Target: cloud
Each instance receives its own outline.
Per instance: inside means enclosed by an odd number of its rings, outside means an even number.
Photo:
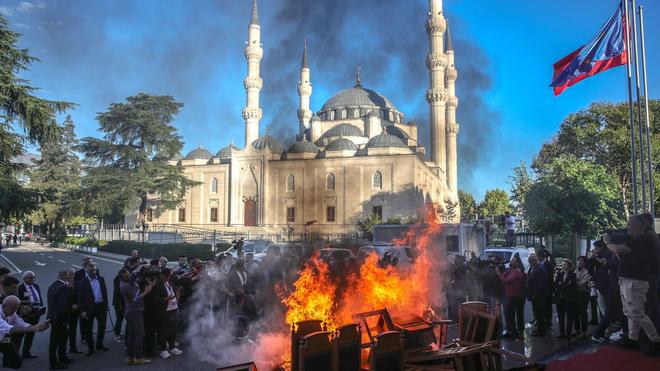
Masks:
[[[27,13],[40,9],[46,9],[46,4],[43,2],[40,1],[36,2],[21,2],[16,6],[16,10],[20,13]]]
[[[6,16],[10,16],[13,14],[13,10],[9,7],[4,6],[0,6],[0,14]]]

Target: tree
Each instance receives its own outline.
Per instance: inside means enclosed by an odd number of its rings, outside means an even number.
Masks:
[[[488,190],[485,194],[483,202],[479,205],[480,213],[486,217],[497,217],[505,215],[508,212],[510,212],[509,197],[507,193],[501,189],[497,188],[493,190]]]
[[[610,103],[594,103],[586,109],[569,115],[562,123],[557,136],[543,146],[541,150],[534,160],[532,167],[538,173],[543,173],[546,167],[559,157],[563,155],[568,155],[600,165],[605,169],[607,175],[603,180],[613,181],[616,185],[626,214],[628,215],[632,202],[632,170],[630,160],[630,143],[628,111],[627,103],[614,104]],[[649,103],[649,110],[651,121],[650,126],[652,130],[651,140],[653,171],[655,179],[655,197],[656,209],[660,208],[660,140],[660,101],[652,99]]]
[[[513,176],[510,176],[511,190],[511,199],[513,202],[519,214],[522,210],[522,206],[524,205],[526,196],[530,189],[533,184],[533,180],[527,169],[525,162],[523,161],[520,166],[513,168]]]
[[[49,196],[49,200],[40,204],[38,209],[29,216],[33,225],[46,225],[50,234],[60,229],[67,218],[81,215],[83,208],[79,198],[81,163],[74,151],[77,141],[74,130],[75,126],[70,116],[67,116],[56,137],[52,140],[42,144],[41,149],[41,159],[37,161],[37,166],[31,174],[31,187],[40,192]]]
[[[476,202],[473,195],[471,193],[458,189],[458,196],[461,213],[461,221],[469,221],[473,218],[478,214],[478,210]]]
[[[25,144],[39,144],[44,143],[53,138],[57,131],[56,115],[73,107],[72,103],[48,100],[36,97],[34,93],[38,89],[30,85],[29,81],[19,76],[22,72],[28,70],[30,64],[38,60],[31,56],[28,49],[19,49],[17,46],[20,34],[10,31],[8,21],[0,14],[0,171],[3,175],[0,179],[0,216],[5,218],[22,216],[35,208],[43,196],[33,190],[27,189],[17,181],[14,175],[16,171],[20,170],[21,166],[11,162],[12,158],[22,153]]]
[[[371,241],[373,237],[373,228],[374,226],[382,223],[380,216],[376,214],[371,214],[363,219],[357,220],[357,226],[361,233],[362,237],[366,239]]]
[[[616,183],[606,181],[608,173],[603,166],[571,156],[562,156],[545,165],[543,171],[528,192],[524,206],[531,228],[538,233],[547,234],[563,234],[574,233],[581,237],[595,238],[602,230],[622,225],[624,221],[621,204]]]
[[[87,165],[87,174],[83,179],[83,193],[93,212],[100,216],[111,213],[115,208],[120,208],[124,211],[139,209],[138,224],[144,224],[149,197],[155,197],[164,208],[176,208],[183,199],[188,189],[198,184],[185,176],[180,166],[169,164],[167,160],[179,153],[183,144],[172,122],[182,105],[170,96],[160,96],[141,93],[127,98],[125,103],[114,103],[109,106],[108,111],[97,115],[101,131],[105,133],[102,139],[90,137],[83,138],[78,148],[84,154]]]

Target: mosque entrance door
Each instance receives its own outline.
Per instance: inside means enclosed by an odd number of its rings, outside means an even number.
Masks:
[[[252,199],[246,199],[244,202],[244,226],[257,226],[257,209],[256,200]]]

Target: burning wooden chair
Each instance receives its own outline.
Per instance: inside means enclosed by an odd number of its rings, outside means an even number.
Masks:
[[[216,371],[258,371],[256,366],[253,362],[249,362],[249,363],[240,364],[236,365],[218,368],[217,367]]]
[[[304,336],[300,341],[297,357],[298,359],[296,371],[332,371],[332,344],[330,340],[330,332],[320,331]]]
[[[502,370],[502,366],[500,354],[495,351],[496,342],[489,342],[491,343],[475,344],[467,346],[421,352],[408,357],[404,366],[407,371],[453,370],[460,371],[497,371]]]
[[[322,320],[308,320],[306,321],[297,322],[291,332],[291,370],[298,370],[298,359],[297,355],[300,344],[301,339],[305,336],[313,333],[322,331]]]
[[[476,302],[463,303],[459,310],[459,339],[453,341],[459,345],[468,345],[482,343],[486,343],[492,341],[499,341],[500,335],[500,319],[494,315],[489,313],[487,308],[486,303]]]
[[[398,371],[403,370],[404,360],[404,351],[405,345],[404,336],[401,332],[395,331],[386,331],[375,336],[374,340],[371,344],[370,361],[370,371]]]
[[[359,371],[361,364],[361,330],[359,324],[349,324],[339,327],[336,335],[332,342],[333,347],[332,356],[333,371]]]
[[[405,350],[408,352],[427,349],[432,344],[437,348],[441,348],[446,336],[449,320],[429,321],[419,316],[405,313],[398,313],[394,318],[386,308],[369,312],[357,313],[352,315],[353,320],[358,321],[368,337],[363,340],[363,346],[368,345],[374,341],[376,335],[390,331],[397,331],[403,333],[405,340]]]

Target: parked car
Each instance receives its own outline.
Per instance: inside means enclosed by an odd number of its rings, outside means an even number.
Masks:
[[[365,246],[361,246],[358,250],[357,257],[359,261],[364,261],[369,254],[376,253],[381,260],[385,254],[385,253],[390,252],[393,257],[397,259],[397,266],[407,266],[412,264],[416,257],[416,252],[412,247],[406,246],[378,245],[369,245]]]
[[[255,261],[260,261],[265,255],[266,250],[273,242],[269,240],[244,240],[243,243],[243,254],[251,253],[255,255],[254,256]],[[227,253],[231,254],[234,258],[238,258],[238,250],[234,244],[228,249],[220,253],[216,254],[216,259],[219,255]]]
[[[520,257],[520,259],[526,271],[529,267],[528,258],[530,254],[530,249],[524,246],[509,247],[493,246],[487,246],[482,252],[479,257],[480,260],[488,260],[492,256],[497,257],[508,269],[510,260],[512,256],[517,253]],[[534,252],[532,247],[531,252]]]
[[[319,250],[319,255],[320,259],[321,259],[331,266],[333,266],[341,262],[351,259],[355,259],[355,255],[353,253],[350,249],[336,248],[324,248]]]

